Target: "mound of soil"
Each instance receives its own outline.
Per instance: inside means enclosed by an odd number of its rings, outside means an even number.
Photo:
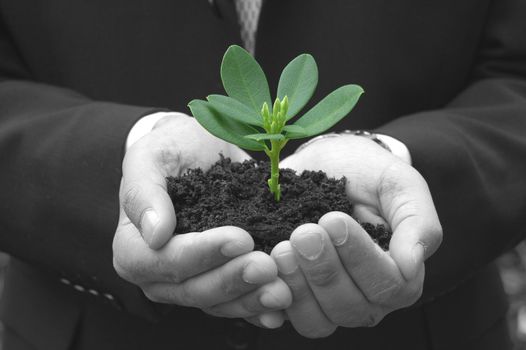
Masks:
[[[183,233],[207,230],[218,226],[231,225],[243,228],[253,236],[255,243],[255,249],[270,252],[277,243],[288,239],[295,228],[304,223],[316,223],[326,212],[339,211],[352,214],[352,205],[345,195],[345,179],[329,179],[324,172],[306,171],[299,175],[289,169],[280,169],[281,199],[279,203],[275,201],[267,186],[267,179],[270,173],[270,166],[268,162],[246,161],[242,163],[231,162],[229,158],[222,158],[204,173],[201,169],[189,170],[184,176],[167,178],[168,192],[174,204],[177,220],[176,233]],[[387,251],[391,234],[383,225],[361,224],[377,244]]]

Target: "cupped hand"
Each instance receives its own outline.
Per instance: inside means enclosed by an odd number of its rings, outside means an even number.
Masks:
[[[120,192],[120,216],[113,243],[114,267],[120,276],[140,287],[148,298],[155,302],[166,303],[199,308],[215,316],[253,318],[266,314],[274,315],[274,311],[290,306],[291,296],[288,286],[277,276],[277,268],[272,258],[264,253],[253,251],[254,243],[250,235],[240,228],[231,226],[219,227],[203,232],[193,232],[172,236],[177,223],[174,209],[166,188],[166,176],[181,176],[187,169],[200,167],[206,169],[219,159],[220,152],[234,161],[244,161],[250,157],[240,149],[209,134],[192,118],[181,114],[167,117],[159,121],[151,132],[139,140],[127,151],[123,164],[123,175]]]
[[[353,216],[362,221],[386,224],[393,232],[388,253],[375,244],[358,222],[345,213],[331,212],[322,217],[317,224],[306,224],[299,227],[292,234],[290,240],[282,242],[275,247],[271,255],[277,263],[280,277],[287,283],[293,293],[293,303],[285,312],[298,333],[308,337],[324,337],[330,335],[338,326],[349,327],[374,326],[389,312],[415,304],[422,292],[425,271],[424,260],[433,254],[441,243],[442,231],[427,184],[416,170],[370,140],[357,136],[344,135],[316,141],[282,162],[282,167],[289,167],[299,171],[306,170],[323,170],[331,177],[346,177],[346,194],[355,205]]]

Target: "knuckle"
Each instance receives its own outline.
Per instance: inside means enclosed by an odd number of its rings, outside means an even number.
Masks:
[[[342,307],[334,308],[328,312],[326,314],[329,320],[334,324],[340,326],[356,328],[357,327],[372,327],[377,325],[382,320],[383,316],[380,308],[376,307],[372,307],[367,304],[362,304],[354,305],[355,304]]]
[[[307,272],[308,279],[310,283],[314,286],[321,287],[325,287],[329,286],[333,284],[337,281],[338,277],[338,272],[331,263],[327,262],[321,262],[310,268]]]
[[[185,280],[181,277],[182,275],[181,271],[185,268],[182,266],[176,265],[166,261],[163,259],[156,259],[153,268],[150,268],[150,271],[145,271],[144,274],[151,275],[152,271],[156,271],[155,275],[159,277],[162,281],[178,285],[180,284]]]
[[[220,251],[221,246],[218,245],[215,238],[205,232],[193,232],[186,235],[185,243],[182,247],[181,257],[182,258],[190,256],[197,257],[200,259],[194,259],[198,265],[199,269],[208,269],[213,266],[217,266],[220,258],[217,256],[223,257]]]
[[[383,304],[389,302],[394,298],[400,294],[402,287],[401,281],[391,280],[387,280],[372,284],[368,290],[367,297],[370,302],[374,304]]]
[[[181,286],[175,287],[179,290],[178,297],[178,302],[182,305],[190,307],[198,307],[202,308],[204,306],[211,306],[199,300],[198,296],[194,292],[189,286],[189,284],[182,284]]]
[[[144,268],[141,263],[143,261],[138,261],[132,258],[126,252],[122,252],[118,254],[114,254],[113,259],[113,266],[118,275],[124,279],[128,281],[136,284],[144,279],[144,275],[142,272]]]
[[[203,260],[207,261],[211,258],[200,254],[199,259],[195,259],[196,253],[195,246],[196,240],[193,234],[184,234],[184,239],[177,236],[172,241],[170,245],[166,248],[166,253],[159,262],[158,271],[164,271],[163,277],[168,281],[172,283],[178,284],[182,283],[192,276],[201,271],[199,268],[202,264]],[[199,266],[195,266],[197,262]]]
[[[383,317],[383,316],[375,312],[371,312],[371,310],[365,310],[362,312],[358,312],[359,316],[353,313],[350,313],[346,315],[342,315],[339,319],[334,320],[335,324],[346,327],[354,328],[359,327],[373,327],[379,324]]]
[[[213,266],[214,258],[214,254],[204,254],[202,247],[206,247],[210,246],[207,240],[206,234],[199,232],[194,232],[174,237],[173,244],[169,252],[168,260],[173,271],[174,279],[173,283],[180,283],[188,278],[206,270]]]
[[[160,264],[169,264],[168,268],[161,268],[160,270],[165,272],[165,278],[169,281],[176,284],[180,284],[185,280],[188,274],[186,273],[187,267],[183,260],[182,256],[184,252],[184,249],[179,248],[177,249],[173,249],[170,253],[167,259],[167,262],[160,262]]]
[[[366,323],[364,320],[370,312],[367,306],[363,304],[355,305],[351,305],[336,305],[330,310],[326,314],[328,318],[333,324],[348,327],[359,327]]]
[[[258,302],[252,299],[242,300],[242,306],[245,311],[249,314],[252,315],[257,314],[263,311],[264,307]]]
[[[182,268],[178,267],[178,268],[174,268],[173,271],[165,272],[163,278],[164,276],[164,279],[171,283],[178,284],[180,284],[186,279],[182,278],[182,275],[179,270]]]
[[[121,234],[116,234],[113,241],[112,248],[112,262],[114,269],[118,275],[129,282],[136,283],[142,277],[141,272],[144,268],[144,262],[141,258],[136,256],[133,252],[135,252],[134,247],[129,235]]]
[[[295,303],[296,302],[300,300],[305,300],[312,296],[310,290],[306,284],[299,280],[295,279],[290,279],[292,280],[287,281],[287,283],[293,295],[293,299]]]
[[[327,318],[332,322],[335,324],[343,326],[350,327],[354,326],[358,323],[355,316],[345,313],[341,311],[335,311],[335,312],[327,314]]]
[[[129,216],[133,215],[137,216],[136,212],[138,207],[137,204],[141,192],[139,186],[136,184],[128,184],[122,196],[122,204],[125,211]]]
[[[362,323],[355,313],[356,312],[351,312],[347,309],[344,310],[341,308],[335,309],[327,313],[327,317],[333,324],[349,327],[353,327],[361,325]]]
[[[113,261],[113,265],[114,269],[119,276],[124,279],[131,282],[132,280],[133,282],[133,278],[132,274],[128,273],[130,272],[120,264],[114,256]]]
[[[370,313],[365,319],[363,324],[362,322],[362,326],[367,327],[374,327],[378,325],[381,321],[383,319],[383,315],[381,315],[377,313]]]
[[[221,279],[219,286],[221,292],[223,296],[230,300],[240,295],[244,289],[241,283],[235,278],[223,278],[225,279]]]

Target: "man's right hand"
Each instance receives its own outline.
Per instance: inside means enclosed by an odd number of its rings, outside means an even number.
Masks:
[[[215,316],[253,319],[258,318],[264,326],[271,327],[279,326],[282,321],[280,312],[273,312],[289,307],[292,297],[289,288],[277,275],[277,268],[272,258],[261,252],[253,252],[254,243],[250,235],[240,228],[231,226],[219,227],[203,232],[194,232],[173,236],[176,220],[172,202],[166,191],[166,176],[181,176],[187,169],[200,167],[206,169],[219,159],[219,152],[235,161],[247,160],[249,156],[240,149],[209,134],[194,119],[184,115],[164,117],[157,123],[153,130],[130,147],[123,162],[123,175],[120,192],[120,217],[113,244],[114,267],[121,277],[139,286],[147,297],[155,302],[166,303],[199,308]],[[265,314],[274,316],[258,317]]]

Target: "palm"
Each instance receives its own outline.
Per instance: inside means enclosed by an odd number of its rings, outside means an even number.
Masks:
[[[179,176],[187,170],[195,168],[207,169],[219,159],[219,153],[233,160],[231,161],[242,161],[250,158],[248,154],[237,147],[215,137],[209,133],[197,123],[195,119],[186,116],[182,116],[177,118],[169,118],[160,120],[156,125],[150,134],[138,142],[147,143],[146,148],[144,144],[139,144],[138,147],[150,150],[159,170],[164,177],[171,176]]]
[[[389,205],[379,194],[378,188],[382,186],[386,174],[401,161],[373,142],[364,138],[353,136],[342,136],[319,140],[282,161],[282,168],[288,167],[300,172],[304,170],[324,171],[330,177],[339,178],[346,177],[346,191],[347,195],[354,205],[354,216],[363,221],[374,223],[387,224],[386,220],[387,216],[386,209]]]

